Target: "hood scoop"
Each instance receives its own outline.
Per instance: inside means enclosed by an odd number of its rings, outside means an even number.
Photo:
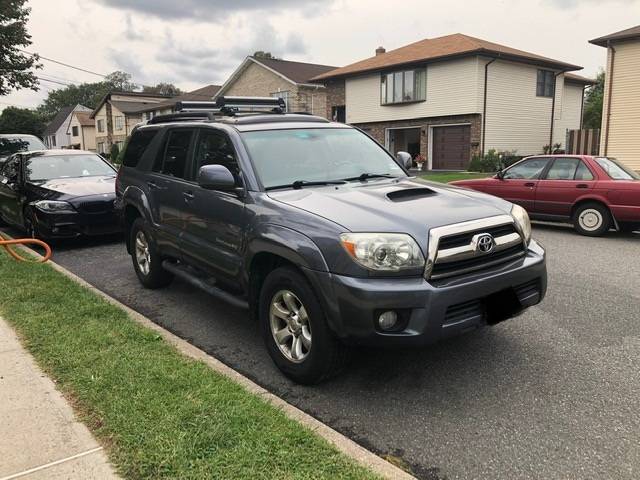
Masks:
[[[419,188],[410,188],[402,189],[391,192],[386,195],[388,199],[394,202],[401,202],[410,201],[418,199],[432,196],[437,193],[429,188],[421,187]]]

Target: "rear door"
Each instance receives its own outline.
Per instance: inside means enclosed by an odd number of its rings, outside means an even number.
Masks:
[[[190,176],[193,181],[189,190],[191,197],[188,203],[189,212],[184,239],[183,258],[191,263],[205,268],[219,280],[235,283],[241,274],[243,242],[246,222],[244,199],[237,193],[203,189],[195,183],[198,170],[205,165],[222,165],[231,170],[239,186],[241,174],[237,160],[237,155],[230,140],[225,132],[210,128],[200,128],[195,143],[193,162]]]
[[[503,178],[495,182],[491,183],[487,192],[505,199],[513,203],[519,204],[527,210],[531,212],[535,212],[535,205],[536,191],[540,177],[544,172],[550,160],[548,157],[532,157],[524,160],[512,166],[505,170]]]
[[[565,158],[560,157],[554,159],[552,164],[538,183],[536,194],[535,211],[540,214],[570,218],[571,210],[577,199],[595,187],[596,180],[594,175],[584,161],[575,157]]]
[[[194,128],[176,127],[170,129],[166,134],[164,142],[158,153],[151,172],[147,177],[147,185],[150,198],[152,214],[157,225],[157,241],[159,246],[166,254],[179,257],[181,251],[180,240],[185,230],[189,212],[189,200],[188,193],[192,188],[192,184],[187,180],[189,160],[192,153],[195,132]]]

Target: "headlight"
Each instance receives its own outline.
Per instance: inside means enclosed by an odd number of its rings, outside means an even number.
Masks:
[[[51,213],[64,212],[73,212],[74,210],[71,204],[67,202],[63,201],[41,200],[34,203],[37,208],[45,212]]]
[[[345,233],[340,236],[343,247],[357,263],[369,269],[381,271],[397,271],[415,268],[424,267],[425,261],[420,248],[412,237],[406,234],[370,233]]]
[[[515,220],[518,229],[524,238],[525,242],[528,247],[531,239],[531,225],[529,217],[525,209],[518,205],[514,204],[511,211],[511,214]]]

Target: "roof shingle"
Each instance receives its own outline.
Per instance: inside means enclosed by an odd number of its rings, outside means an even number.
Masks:
[[[61,109],[53,118],[46,127],[43,133],[44,136],[50,135],[54,135],[69,115],[74,110],[75,106],[66,106]]]
[[[595,45],[606,47],[609,41],[618,41],[632,39],[636,38],[640,38],[640,25],[633,27],[620,31],[601,37],[588,41]]]
[[[426,62],[451,57],[473,54],[483,54],[548,66],[564,70],[580,70],[582,67],[502,45],[462,34],[458,33],[432,39],[426,39],[383,53],[335,70],[313,77],[314,81],[372,71],[380,70],[390,67],[420,62]]]
[[[284,60],[277,59],[261,58],[251,57],[252,59],[277,72],[298,84],[309,83],[312,78],[326,73],[335,70],[336,66],[331,66]]]

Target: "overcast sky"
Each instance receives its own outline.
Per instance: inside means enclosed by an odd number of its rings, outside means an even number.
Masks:
[[[269,51],[280,58],[341,66],[372,56],[376,47],[381,45],[390,50],[418,40],[459,32],[582,66],[584,75],[593,76],[605,61],[605,49],[588,44],[587,40],[636,25],[640,16],[640,0],[529,0],[449,2],[426,0],[108,0],[32,0],[29,30],[33,37],[33,45],[28,49],[47,57],[103,74],[121,69],[132,74],[134,82],[153,85],[161,81],[174,83],[185,91],[213,83],[221,84],[246,56],[257,50]],[[0,109],[8,104],[35,107],[56,84],[43,81],[40,92],[22,90],[0,98]],[[96,76],[43,61],[42,75],[67,83],[100,80]]]

